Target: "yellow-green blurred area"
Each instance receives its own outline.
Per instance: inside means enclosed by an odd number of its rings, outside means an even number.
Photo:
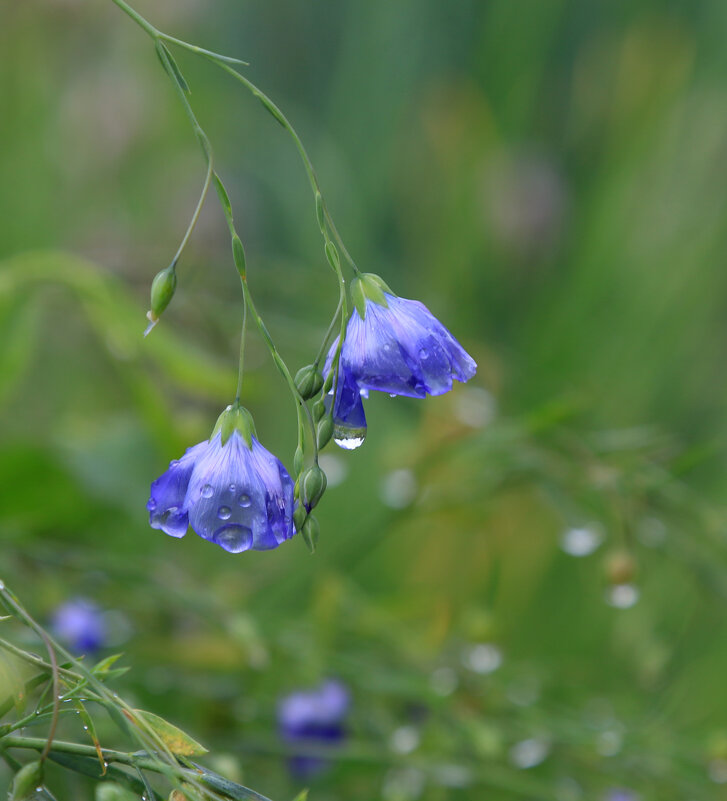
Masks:
[[[727,798],[727,528],[724,515],[727,370],[727,4],[722,0],[320,0],[138,0],[136,8],[167,33],[251,63],[242,70],[283,108],[306,144],[337,226],[361,269],[380,273],[397,294],[422,300],[479,362],[478,375],[445,396],[418,401],[371,393],[367,442],[352,454],[328,445],[322,461],[330,486],[317,513],[323,530],[313,557],[298,536],[273,552],[229,554],[192,533],[178,541],[148,527],[146,507],[150,482],[188,447],[208,436],[219,412],[234,396],[242,302],[224,218],[213,192],[179,264],[179,289],[156,329],[143,339],[150,281],[174,256],[205,178],[203,155],[150,39],[108,0],[25,0],[0,6],[0,575],[42,623],[68,598],[90,598],[108,613],[113,636],[102,656],[121,650],[130,670],[115,686],[131,704],[168,718],[211,749],[204,762],[277,801],[292,799],[305,783],[289,775],[275,717],[279,697],[333,675],[350,686],[353,699],[346,744],[331,752],[329,769],[310,780],[310,801],[581,801],[704,801]],[[336,278],[326,263],[307,177],[291,139],[256,100],[215,65],[174,50],[228,189],[247,254],[249,284],[280,352],[293,371],[313,360],[337,301]],[[296,438],[295,407],[256,330],[249,330],[244,397],[263,443],[291,468]],[[50,767],[48,785],[60,801],[95,797],[87,780]],[[42,653],[42,644],[7,620],[0,635]],[[122,747],[103,711],[95,722],[103,745]],[[0,696],[10,695],[17,668],[0,671]],[[83,740],[77,720],[62,723],[59,737]]]

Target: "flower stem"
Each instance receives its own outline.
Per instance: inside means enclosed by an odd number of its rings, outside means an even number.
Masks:
[[[236,404],[240,402],[243,381],[244,369],[245,342],[246,338],[247,308],[247,300],[243,290],[243,312],[241,329],[240,346],[238,374],[238,379],[235,400]]]

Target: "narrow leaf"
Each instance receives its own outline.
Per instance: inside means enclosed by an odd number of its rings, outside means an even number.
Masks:
[[[207,753],[207,749],[180,729],[157,715],[143,710],[134,710],[135,714],[160,738],[173,754],[191,756]],[[137,725],[136,721],[131,720]]]
[[[79,714],[84,726],[90,737],[96,750],[99,761],[102,768],[102,776],[105,775],[107,767],[93,721],[81,700],[75,700],[74,704]]]

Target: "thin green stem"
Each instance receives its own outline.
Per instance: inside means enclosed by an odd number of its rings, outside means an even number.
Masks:
[[[241,329],[238,378],[235,401],[239,403],[241,396],[244,372],[244,364],[245,346],[246,334],[247,312],[247,300],[243,289],[243,313]]]
[[[328,343],[335,327],[342,308],[342,298],[339,297],[339,301],[337,307],[327,330],[322,341],[319,351],[314,362],[314,365],[317,369],[323,359]]]
[[[160,32],[143,17],[126,3],[124,0],[112,0],[116,5],[142,28],[155,40],[160,37]]]

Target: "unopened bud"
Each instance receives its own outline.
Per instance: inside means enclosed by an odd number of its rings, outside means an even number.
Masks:
[[[315,553],[320,532],[320,527],[316,518],[312,516],[309,516],[303,525],[302,532],[303,540],[311,553]]]
[[[170,266],[159,272],[153,280],[151,288],[151,307],[147,316],[153,326],[170,303],[176,289],[177,281],[176,273],[174,267]]]
[[[24,765],[15,775],[8,795],[9,801],[21,801],[32,798],[36,793],[36,788],[42,784],[42,764],[39,760],[35,760]]]
[[[304,506],[299,504],[295,507],[293,518],[295,526],[296,531],[301,532],[304,524],[307,517],[307,511]]]
[[[315,422],[317,422],[323,417],[326,412],[326,405],[324,400],[320,399],[312,405],[312,415]]]
[[[293,462],[294,472],[297,476],[300,474],[303,468],[304,462],[304,455],[303,450],[299,445],[296,450],[294,456]]]
[[[306,509],[309,511],[317,505],[327,486],[327,479],[325,473],[318,465],[314,465],[303,473],[301,477],[301,497]]]
[[[318,441],[318,446],[320,450],[329,442],[333,434],[333,418],[329,415],[323,418],[319,421],[317,429]]]
[[[322,388],[324,381],[323,377],[319,370],[313,365],[307,365],[299,370],[295,377],[295,384],[301,396],[304,400],[308,400],[314,397]]]

